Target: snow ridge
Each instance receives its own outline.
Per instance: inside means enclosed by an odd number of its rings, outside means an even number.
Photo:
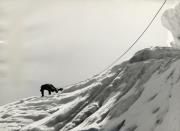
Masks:
[[[25,131],[100,131],[162,131],[179,131],[180,129],[179,125],[180,119],[180,106],[179,102],[180,98],[180,54],[180,50],[166,47],[157,47],[149,49],[145,49],[138,52],[129,60],[113,67],[103,74],[94,77],[87,81],[68,88],[63,91],[63,93],[56,94],[42,98],[43,97],[32,97],[8,104],[0,107],[0,130],[10,130],[14,131],[18,130]]]

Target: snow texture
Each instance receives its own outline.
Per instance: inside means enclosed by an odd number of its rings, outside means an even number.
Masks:
[[[0,107],[0,131],[53,131],[180,131],[180,78],[180,50],[166,47],[156,47],[149,49],[145,49],[138,52],[128,61],[113,67],[106,72],[92,78],[85,82],[66,88],[62,93],[54,94],[50,96],[42,97],[37,96],[28,98],[12,103]]]
[[[171,42],[171,46],[175,48],[180,48],[180,4],[178,5],[174,8],[166,10],[162,16],[162,23],[172,34],[174,39],[175,40]]]

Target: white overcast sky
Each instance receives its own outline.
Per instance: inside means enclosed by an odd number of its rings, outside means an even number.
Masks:
[[[83,80],[101,71],[112,62],[126,50],[145,28],[155,13],[162,4],[163,0],[0,0],[0,14],[1,18],[0,23],[0,60],[1,64],[0,69],[1,80],[0,97],[0,105],[20,98],[35,95],[39,95],[39,88],[42,83],[51,83],[57,86],[61,86]],[[122,60],[122,61],[132,56],[137,51],[144,48],[154,46],[168,46],[167,41],[167,30],[163,27],[161,25],[160,17],[163,11],[162,11],[146,34],[144,36],[138,43]],[[170,0],[163,10],[173,6],[178,1]],[[7,90],[11,90],[8,98],[6,98],[7,94],[6,95]]]

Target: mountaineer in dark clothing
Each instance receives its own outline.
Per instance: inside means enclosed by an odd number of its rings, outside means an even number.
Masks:
[[[42,95],[43,98],[44,94],[44,90],[46,90],[50,93],[48,94],[51,95],[51,92],[55,92],[58,93],[58,91],[63,91],[63,88],[60,88],[58,89],[51,84],[43,84],[45,85],[41,85],[41,87],[40,91]]]

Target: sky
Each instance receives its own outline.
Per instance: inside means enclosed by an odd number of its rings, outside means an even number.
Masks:
[[[34,1],[30,0],[18,0],[14,1],[8,0],[0,0],[0,14],[1,18],[0,23],[0,83],[0,105],[14,101],[25,97],[36,96],[40,96],[40,85],[46,83],[51,83],[58,87],[62,87],[66,85],[80,81],[90,77],[100,72],[110,64],[126,50],[135,40],[145,28],[155,13],[161,5],[163,1],[161,0],[80,0],[38,0]],[[144,48],[155,46],[169,46],[167,41],[169,39],[167,30],[161,25],[161,16],[164,10],[173,6],[178,1],[170,0],[166,5],[153,24],[148,31],[132,50],[121,60],[119,62],[126,60],[132,56],[137,51]]]

